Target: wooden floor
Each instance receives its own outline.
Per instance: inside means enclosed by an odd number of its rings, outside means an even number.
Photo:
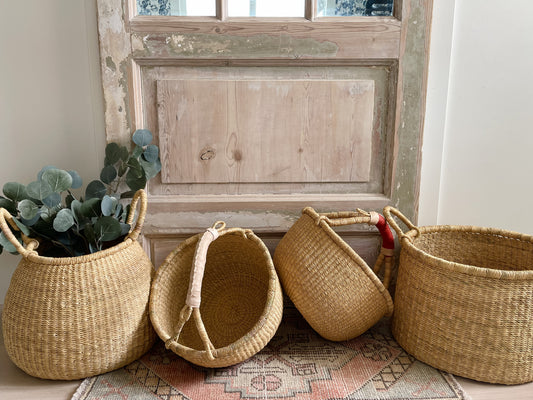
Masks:
[[[6,352],[3,339],[0,331],[0,400],[57,400],[70,399],[82,381],[72,381],[68,382],[58,381],[51,381],[34,378],[26,374],[15,366],[9,359]],[[473,381],[461,378],[456,378],[463,387],[472,400],[533,400],[533,383],[523,385],[509,386],[487,384]]]

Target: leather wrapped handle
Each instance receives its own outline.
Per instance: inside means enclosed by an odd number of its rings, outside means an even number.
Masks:
[[[178,322],[173,336],[166,341],[166,347],[169,348],[173,342],[177,342],[185,323],[193,316],[199,334],[204,346],[207,356],[210,360],[214,360],[216,356],[216,350],[209,337],[202,319],[200,311],[202,282],[204,274],[208,249],[212,242],[218,238],[226,226],[223,221],[217,221],[212,227],[207,229],[202,235],[197,243],[193,260],[193,265],[191,270],[188,291],[185,303],[180,313]],[[234,231],[229,229],[227,232]]]
[[[411,222],[407,217],[394,207],[390,206],[386,206],[383,211],[386,220],[391,227],[397,232],[398,236],[402,239],[406,239],[411,241],[411,238],[407,236],[397,223],[393,217],[394,216],[404,223],[409,229],[409,230],[413,230],[417,232],[416,236],[418,237],[420,235],[420,231],[418,227]]]

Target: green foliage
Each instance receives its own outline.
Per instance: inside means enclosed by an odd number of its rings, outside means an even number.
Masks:
[[[3,187],[4,196],[0,196],[0,206],[8,211],[13,217],[18,229],[12,231],[18,241],[22,243],[21,234],[39,240],[40,244],[38,250],[41,255],[57,257],[66,256],[77,256],[98,251],[113,245],[130,231],[131,227],[126,222],[130,207],[126,199],[131,199],[136,191],[145,187],[148,180],[157,175],[161,169],[158,146],[151,144],[153,137],[150,131],[144,129],[135,131],[132,138],[134,145],[131,150],[116,143],[109,143],[105,149],[104,166],[98,179],[90,182],[83,192],[84,198],[74,192],[84,186],[80,175],[74,170],[67,171],[50,165],[42,168],[37,175],[37,180],[25,185],[15,182],[8,182]],[[2,233],[0,233],[0,253],[4,250],[16,254],[16,249]]]

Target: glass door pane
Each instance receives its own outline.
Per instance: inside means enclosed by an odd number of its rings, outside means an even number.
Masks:
[[[387,16],[391,16],[393,11],[393,4],[394,0],[318,0],[317,11],[318,16]]]
[[[216,16],[216,0],[136,0],[137,6],[137,14],[140,15],[176,16]]]
[[[305,0],[228,0],[228,16],[233,17],[303,17],[305,13]]]

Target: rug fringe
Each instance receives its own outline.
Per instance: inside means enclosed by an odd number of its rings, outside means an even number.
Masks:
[[[89,392],[96,382],[97,378],[98,377],[93,377],[84,379],[71,398],[71,400],[78,400],[83,399],[85,395]]]

